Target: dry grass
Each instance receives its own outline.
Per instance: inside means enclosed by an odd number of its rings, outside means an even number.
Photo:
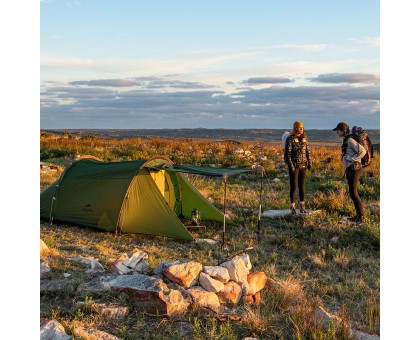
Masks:
[[[349,336],[343,328],[320,329],[313,324],[311,315],[316,305],[322,305],[330,312],[342,317],[354,327],[367,333],[379,334],[379,289],[380,285],[379,264],[379,154],[375,157],[370,167],[364,170],[360,191],[366,207],[366,223],[357,228],[339,222],[342,217],[354,213],[342,174],[343,170],[339,161],[340,150],[323,147],[313,148],[314,170],[307,175],[307,201],[310,209],[323,209],[320,214],[298,219],[262,219],[261,242],[256,239],[258,220],[259,188],[259,174],[249,174],[228,179],[227,209],[237,223],[236,227],[227,227],[227,239],[238,249],[253,245],[254,249],[249,252],[254,271],[263,271],[279,283],[276,288],[263,290],[261,305],[241,305],[248,317],[243,321],[223,321],[197,310],[191,310],[184,316],[175,320],[156,318],[132,310],[127,317],[117,322],[84,307],[79,313],[70,310],[76,301],[84,301],[87,297],[66,291],[61,297],[41,296],[41,317],[54,317],[64,325],[69,335],[76,326],[101,329],[124,339],[179,339],[183,338],[212,339],[239,339],[248,336],[270,339],[345,339]],[[266,146],[256,143],[245,143],[239,146],[224,142],[172,141],[132,139],[117,140],[49,138],[41,138],[41,155],[53,155],[44,159],[64,168],[72,156],[83,153],[92,154],[101,159],[111,161],[152,157],[159,154],[169,156],[178,163],[201,165],[212,164],[227,166],[239,164],[249,166],[262,163],[267,170],[263,179],[263,210],[288,208],[288,184],[287,171],[282,163],[280,143]],[[81,248],[87,249],[106,269],[108,261],[130,251],[136,247],[147,251],[152,269],[161,261],[187,261],[194,259],[206,265],[216,265],[227,255],[216,247],[158,237],[130,234],[118,236],[84,227],[56,224],[52,226],[41,223],[41,237],[52,250],[48,260],[52,269],[47,278],[63,278],[64,273],[72,274],[70,280],[74,287],[91,277],[84,273],[84,267],[66,259],[76,255],[83,255]],[[189,180],[220,209],[223,203],[223,181],[190,175]],[[195,237],[219,239],[221,226],[210,222],[206,230],[194,232]],[[99,302],[129,305],[125,297],[115,294],[104,294],[93,299]],[[41,190],[58,178],[60,171],[55,173],[41,173]],[[249,156],[235,153],[238,147],[251,152]],[[338,237],[334,244],[330,243],[331,237]]]

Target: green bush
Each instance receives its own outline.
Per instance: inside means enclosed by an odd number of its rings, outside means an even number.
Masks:
[[[75,154],[74,153],[70,153],[68,150],[64,149],[41,149],[40,154],[40,159],[43,160],[49,159],[52,158],[74,157],[75,157]]]

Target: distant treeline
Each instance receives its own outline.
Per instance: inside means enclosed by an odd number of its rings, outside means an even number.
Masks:
[[[88,136],[97,136],[103,138],[114,138],[118,139],[127,138],[169,138],[167,139],[176,138],[225,139],[236,141],[281,141],[281,137],[284,131],[290,129],[216,129],[194,128],[186,128],[184,129],[43,129],[42,132],[59,135],[68,134],[81,137]],[[309,140],[316,142],[339,142],[337,135],[332,129],[310,129],[306,131]],[[380,144],[380,130],[366,130],[374,144]]]

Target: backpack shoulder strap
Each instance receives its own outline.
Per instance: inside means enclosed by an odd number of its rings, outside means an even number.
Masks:
[[[344,139],[343,137],[343,142],[341,147],[342,151],[342,156],[346,154],[347,147],[348,143],[348,141],[351,137],[350,133],[349,135],[347,135]]]

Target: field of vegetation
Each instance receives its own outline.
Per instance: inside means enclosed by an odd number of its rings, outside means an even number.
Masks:
[[[172,318],[157,317],[133,310],[122,320],[116,322],[99,314],[91,305],[92,296],[79,296],[73,292],[63,292],[58,296],[41,295],[41,318],[54,318],[64,326],[68,335],[76,327],[81,326],[102,330],[124,339],[241,339],[248,336],[264,339],[348,339],[348,333],[342,328],[321,329],[312,323],[311,314],[318,305],[347,321],[352,328],[371,334],[380,334],[380,155],[377,151],[371,165],[363,170],[359,190],[366,210],[364,223],[356,227],[342,221],[343,217],[356,215],[348,193],[341,163],[339,147],[312,146],[313,170],[307,174],[306,191],[308,208],[319,213],[297,218],[261,218],[261,237],[257,238],[261,177],[257,169],[264,167],[262,186],[262,210],[287,209],[289,205],[289,189],[287,169],[283,161],[281,143],[243,142],[182,139],[101,138],[94,135],[76,137],[68,133],[59,135],[43,132],[40,138],[40,160],[58,167],[58,171],[41,171],[40,182],[41,191],[53,183],[76,156],[88,154],[107,162],[150,158],[159,154],[171,158],[175,163],[217,167],[250,167],[256,171],[227,179],[227,212],[237,224],[227,228],[226,239],[234,250],[254,247],[248,252],[254,271],[264,271],[268,277],[282,283],[282,289],[261,291],[261,304],[243,306],[248,316],[245,321],[224,320],[193,307],[185,315]],[[51,270],[44,278],[51,279],[63,278],[64,273],[72,274],[69,278],[75,287],[90,276],[81,269],[83,265],[64,259],[81,254],[79,249],[89,249],[93,257],[98,258],[105,269],[107,262],[136,247],[148,252],[151,268],[155,267],[161,261],[189,261],[193,259],[205,265],[216,265],[227,254],[219,248],[203,244],[136,234],[116,235],[79,226],[41,222],[41,238],[52,251],[48,259]],[[217,207],[223,209],[223,180],[193,175],[187,175],[193,184]],[[195,237],[221,241],[221,224],[208,223],[206,229],[192,232]],[[97,303],[128,303],[123,295],[108,293],[94,298]],[[85,301],[83,308],[74,309],[75,301]]]

